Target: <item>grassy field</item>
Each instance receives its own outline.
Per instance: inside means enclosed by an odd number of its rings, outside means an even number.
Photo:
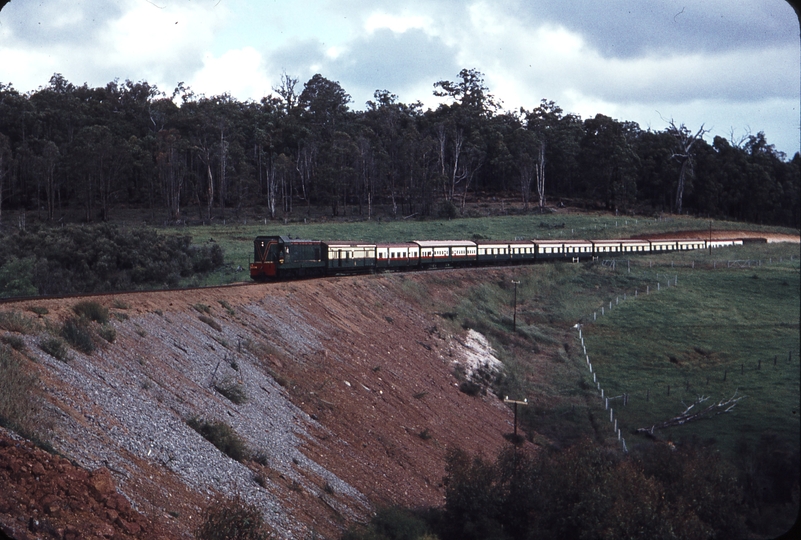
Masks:
[[[585,326],[583,332],[588,353],[606,396],[630,395],[626,408],[619,399],[612,402],[630,445],[637,439],[631,433],[634,429],[649,426],[677,415],[700,396],[709,396],[708,404],[737,394],[746,396],[731,413],[664,430],[658,435],[676,440],[688,437],[717,441],[724,451],[732,451],[740,439],[753,443],[764,430],[771,430],[785,440],[798,442],[801,433],[799,415],[799,370],[800,362],[799,325],[800,285],[798,244],[776,244],[728,248],[721,254],[733,259],[762,259],[760,266],[730,268],[721,264],[715,269],[668,266],[666,260],[656,267],[637,266],[631,273],[650,285],[652,293],[628,299],[609,310],[608,300],[604,301],[606,315],[600,318],[600,305],[595,310],[599,316],[597,322]],[[666,287],[668,279],[678,279],[678,286]],[[657,280],[661,282],[660,291],[655,293]],[[666,254],[662,259],[677,258]],[[682,254],[684,260],[694,255]]]
[[[224,250],[227,267],[204,279],[201,285],[213,285],[248,280],[248,263],[252,260],[252,242],[256,235],[288,235],[292,237],[320,240],[358,240],[371,242],[440,239],[593,238],[624,238],[636,235],[684,230],[708,230],[710,224],[708,220],[686,217],[674,217],[662,219],[621,217],[598,213],[553,213],[446,220],[421,221],[417,220],[379,221],[316,221],[308,223],[296,222],[286,224],[249,222],[170,228],[165,231],[191,235],[195,243],[201,243],[214,239]],[[713,227],[717,230],[730,230],[741,229],[796,233],[794,230],[715,220]]]

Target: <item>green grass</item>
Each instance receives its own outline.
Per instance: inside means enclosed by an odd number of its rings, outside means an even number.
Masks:
[[[709,403],[737,394],[746,396],[731,413],[665,430],[659,436],[676,439],[696,437],[702,440],[716,440],[724,451],[731,452],[740,438],[753,444],[764,430],[776,432],[782,439],[797,442],[801,433],[799,418],[799,276],[798,245],[745,246],[728,254],[743,258],[784,258],[784,262],[746,268],[689,269],[640,268],[632,272],[655,285],[657,270],[662,278],[661,291],[624,302],[584,329],[585,345],[606,396],[630,395],[628,407],[613,404],[624,432],[651,425],[677,415],[699,395],[710,396]],[[678,277],[678,287],[665,288],[665,273]],[[630,444],[637,439],[630,434]],[[794,254],[793,263],[786,258]]]

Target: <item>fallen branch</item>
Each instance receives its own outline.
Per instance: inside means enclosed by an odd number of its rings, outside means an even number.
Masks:
[[[737,390],[734,394],[731,398],[714,403],[703,409],[695,409],[695,407],[709,400],[709,396],[700,396],[680,414],[670,419],[654,425],[637,429],[636,433],[644,433],[652,435],[656,430],[674,426],[682,425],[695,420],[706,418],[730,412],[740,400],[747,396],[737,396]]]

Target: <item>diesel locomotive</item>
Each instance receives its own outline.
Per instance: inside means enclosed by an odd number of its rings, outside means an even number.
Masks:
[[[548,261],[570,261],[575,262],[608,256],[696,250],[743,244],[743,239],[711,240],[682,238],[579,240],[523,240],[507,241],[485,240],[429,240],[388,243],[367,243],[363,242],[304,240],[281,236],[257,236],[254,241],[254,262],[250,264],[251,279],[262,280],[367,273],[379,271],[405,271],[437,268],[526,264]]]

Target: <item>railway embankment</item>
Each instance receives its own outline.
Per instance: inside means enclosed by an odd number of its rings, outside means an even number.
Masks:
[[[79,319],[75,307],[82,299],[31,300],[2,305],[5,355],[37,379],[38,411],[27,417],[27,428],[50,446],[50,454],[4,431],[0,435],[0,473],[6,485],[0,497],[0,525],[11,537],[158,538],[192,537],[208,505],[222,497],[238,497],[261,508],[267,522],[282,538],[335,537],[351,522],[365,521],[376,504],[437,505],[442,501],[446,451],[456,447],[492,457],[512,427],[511,411],[489,392],[461,392],[458,365],[472,366],[493,363],[490,348],[477,346],[439,315],[423,308],[426,299],[409,300],[408,277],[390,275],[332,279],[199,290],[126,294],[91,298],[102,320]],[[70,344],[62,330],[71,322],[74,332],[87,334],[83,347]],[[61,339],[61,352],[45,344]]]

